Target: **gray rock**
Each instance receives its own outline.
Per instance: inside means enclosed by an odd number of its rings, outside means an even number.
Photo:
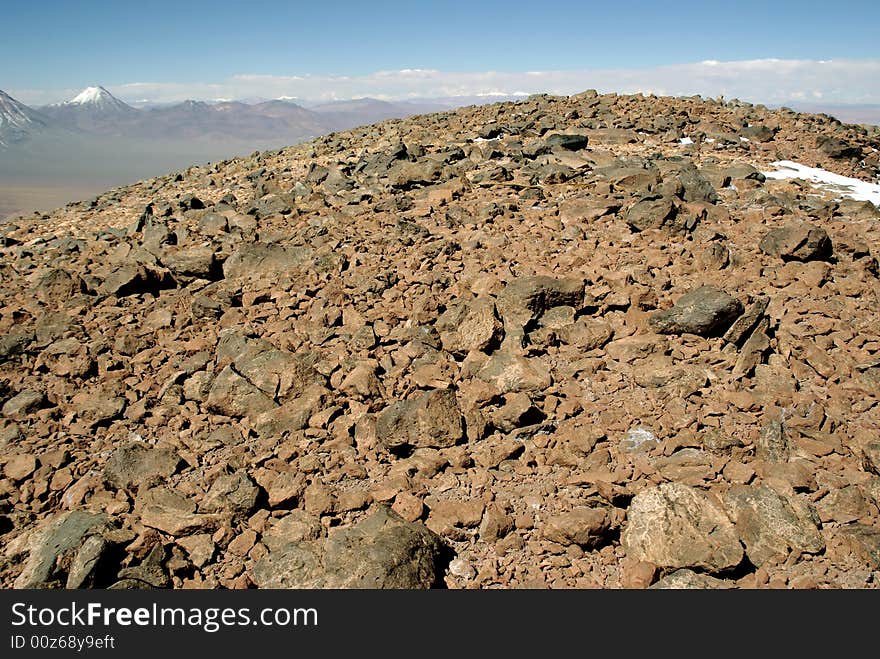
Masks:
[[[831,240],[825,230],[812,224],[803,223],[789,225],[771,230],[764,236],[759,245],[760,250],[769,255],[778,257],[786,261],[798,261],[827,260],[832,255],[833,249]]]
[[[213,280],[218,278],[220,270],[215,258],[214,250],[210,247],[192,247],[184,249],[163,252],[161,259],[164,266],[168,268],[174,278],[181,283],[187,283],[195,279]]]
[[[110,421],[120,416],[127,404],[127,398],[113,395],[108,392],[99,389],[91,392],[84,391],[75,395],[72,401],[74,409],[80,419],[88,423],[92,428]]]
[[[139,565],[127,567],[120,570],[117,576],[119,580],[109,588],[114,590],[125,589],[142,589],[167,588],[171,580],[165,565],[166,551],[164,545],[156,543],[152,548],[147,556]]]
[[[614,334],[613,328],[608,322],[600,319],[582,317],[577,319],[573,324],[562,328],[556,331],[558,338],[564,343],[578,347],[585,351],[589,351],[602,347],[610,341]]]
[[[110,272],[100,285],[98,290],[101,294],[109,296],[124,297],[145,293],[154,292],[159,289],[173,286],[173,282],[168,282],[167,273],[155,268],[148,268],[138,263],[124,264]]]
[[[54,268],[43,276],[34,288],[34,292],[38,299],[48,304],[58,304],[68,300],[80,292],[80,282],[63,269]]]
[[[276,405],[271,397],[233,370],[232,366],[227,366],[217,376],[211,384],[206,403],[208,409],[214,412],[228,416],[241,417],[257,414],[273,409]]]
[[[99,568],[112,548],[112,544],[100,535],[90,535],[84,541],[74,557],[70,567],[65,585],[66,589],[78,589],[96,586],[95,581]]]
[[[264,218],[276,215],[287,215],[291,213],[293,209],[292,199],[288,195],[271,193],[262,197],[257,204],[257,217]]]
[[[214,481],[198,507],[204,512],[230,512],[237,515],[248,515],[254,508],[260,491],[251,478],[243,470],[232,474],[221,475]]]
[[[844,549],[844,551],[872,570],[880,570],[880,530],[875,526],[858,523],[844,526],[836,530],[833,537],[833,542]]]
[[[305,247],[287,247],[275,244],[258,242],[244,245],[232,254],[223,264],[223,273],[226,278],[248,277],[252,278],[269,277],[277,277],[308,262],[312,254],[312,250]]]
[[[45,401],[45,397],[43,393],[31,390],[23,390],[8,400],[2,407],[2,414],[8,418],[21,419],[36,411],[42,406]]]
[[[319,517],[300,509],[294,509],[286,516],[273,520],[269,527],[262,535],[262,541],[269,550],[273,552],[279,551],[287,545],[304,543],[317,540],[323,535],[323,529]]]
[[[234,372],[272,399],[279,402],[302,395],[312,385],[324,383],[324,378],[310,365],[307,353],[293,354],[276,348],[271,344],[260,339],[251,339],[236,331],[222,333],[216,352],[218,364],[223,365],[232,362]]]
[[[464,435],[463,418],[454,393],[450,390],[433,390],[419,394],[405,401],[398,401],[385,408],[377,417],[377,438],[388,450],[397,450],[405,447],[420,448],[445,448],[455,445]]]
[[[0,360],[4,360],[19,354],[23,353],[36,337],[33,332],[25,331],[15,331],[0,337]]]
[[[133,442],[115,450],[106,463],[104,471],[105,480],[115,488],[125,490],[133,487],[150,486],[160,482],[174,474],[181,463],[180,457],[171,449],[159,448],[152,448],[140,442]]]
[[[228,232],[229,228],[227,219],[225,216],[215,212],[209,212],[200,219],[197,226],[199,233],[209,236],[218,236]]]
[[[743,137],[752,141],[763,143],[771,141],[775,138],[775,131],[767,126],[761,125],[752,125],[740,129],[739,134]]]
[[[466,353],[476,350],[483,350],[498,341],[502,333],[502,325],[496,314],[494,302],[487,298],[477,298],[465,304],[455,305],[442,314],[435,325],[440,335],[444,350],[455,353]]]
[[[75,588],[83,585],[94,571],[94,563],[101,556],[100,543],[85,545],[90,536],[100,536],[110,530],[108,517],[104,514],[94,513],[76,510],[58,515],[50,519],[32,539],[29,544],[29,556],[22,571],[14,582],[15,589],[43,588],[55,588],[66,586],[68,582],[70,565],[77,565],[71,582]],[[86,549],[79,561],[74,560],[84,545]]]
[[[656,312],[649,317],[648,323],[659,334],[679,334],[688,333],[704,336],[711,336],[723,333],[744,310],[743,306],[738,300],[719,289],[709,286],[702,286],[682,296],[670,309]]]
[[[143,525],[162,531],[172,536],[181,536],[214,530],[229,517],[218,514],[197,514],[195,504],[190,500],[174,490],[166,487],[156,487],[138,495],[136,508],[140,513],[140,520]]]
[[[675,218],[677,211],[676,206],[670,197],[650,197],[639,201],[626,212],[624,220],[635,231],[644,231],[650,229],[657,229],[669,225]]]
[[[738,345],[742,345],[744,343],[763,317],[771,299],[767,296],[762,295],[756,297],[754,301],[738,319],[728,328],[723,337],[725,341]]]
[[[519,277],[507,284],[498,297],[496,306],[506,322],[509,315],[526,322],[539,317],[550,308],[560,306],[571,306],[577,309],[581,308],[584,300],[584,280],[575,278],[566,278],[558,279],[546,276]]]
[[[553,133],[544,141],[549,148],[558,147],[563,149],[575,151],[583,149],[587,147],[589,140],[586,135],[573,134]]]
[[[421,524],[408,523],[386,509],[382,508],[359,524],[332,532],[325,542],[316,541],[286,544],[255,563],[253,573],[256,584],[262,588],[327,589],[427,589],[438,584],[442,576],[445,550],[440,538]]]
[[[791,449],[787,434],[783,425],[780,420],[774,419],[770,419],[764,426],[757,439],[755,446],[755,452],[757,459],[769,462],[787,462],[790,456]]]
[[[825,544],[817,525],[819,519],[809,505],[794,497],[785,496],[766,486],[751,487],[747,486],[734,486],[724,495],[724,502],[730,517],[735,523],[736,532],[744,543],[749,560],[757,567],[774,558],[785,558],[791,551],[816,554],[824,550]]]
[[[817,147],[823,153],[834,159],[849,158],[856,158],[861,157],[862,151],[860,147],[851,145],[837,138],[822,136],[817,139]]]
[[[665,568],[699,568],[713,573],[739,565],[743,557],[743,550],[732,523],[719,503],[700,490],[677,483],[665,483],[641,492],[633,499],[627,512],[627,522],[622,534],[622,543],[629,558],[641,561],[648,561]]]
[[[663,176],[663,188],[669,188],[668,193],[672,193],[671,185],[680,186],[680,191],[675,195],[688,202],[703,202],[714,203],[718,201],[718,196],[713,186],[689,159],[671,159],[658,161],[657,165]]]

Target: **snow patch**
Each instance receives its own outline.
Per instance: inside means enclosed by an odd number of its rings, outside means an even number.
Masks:
[[[880,181],[873,183],[840,175],[818,168],[813,168],[791,161],[784,160],[771,163],[776,171],[761,172],[768,179],[781,180],[798,178],[811,182],[818,188],[832,192],[840,196],[860,201],[868,201],[880,207]]]
[[[694,144],[693,140],[689,137],[683,137],[679,139],[679,144],[686,145],[690,145]]]

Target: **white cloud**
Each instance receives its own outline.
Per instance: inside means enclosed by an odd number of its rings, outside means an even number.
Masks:
[[[291,97],[316,100],[328,100],[367,97],[391,99],[524,93],[572,94],[591,88],[604,92],[720,96],[770,104],[783,104],[805,98],[821,99],[828,104],[880,104],[880,60],[790,60],[770,58],[724,62],[711,60],[695,63],[646,68],[525,71],[521,72],[452,72],[433,69],[403,69],[396,71],[381,71],[359,76],[333,75],[289,75],[241,74],[213,83],[136,82],[107,87],[124,100],[147,99],[156,102],[169,102],[190,99],[204,100],[216,98]],[[34,104],[59,101],[74,96],[79,90],[6,90],[24,102]]]

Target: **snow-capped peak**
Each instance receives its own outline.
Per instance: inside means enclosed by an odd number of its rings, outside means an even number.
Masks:
[[[88,87],[81,92],[75,97],[68,102],[68,104],[82,105],[91,104],[101,104],[109,102],[119,102],[111,93],[101,86]]]
[[[102,87],[98,86],[96,87],[88,87],[70,101],[68,102],[71,104],[78,104],[97,103],[104,97],[113,97],[110,93]]]
[[[89,109],[93,109],[101,111],[120,112],[129,112],[133,110],[132,108],[112,95],[108,90],[101,86],[92,86],[85,89],[72,99],[61,104],[61,107]]]

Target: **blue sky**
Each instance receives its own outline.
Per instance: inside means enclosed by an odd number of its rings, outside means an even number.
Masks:
[[[98,0],[69,1],[45,0],[38,3],[6,3],[0,48],[0,87],[31,98],[61,96],[90,84],[102,84],[124,95],[203,96],[259,92],[260,85],[229,82],[263,78],[268,95],[289,89],[298,93],[295,76],[309,76],[330,86],[346,76],[368,81],[374,73],[415,69],[449,73],[645,70],[717,60],[721,63],[760,60],[880,60],[877,31],[880,20],[880,1],[842,1],[822,6],[809,1],[694,1],[552,2],[370,1],[300,2],[211,0],[130,2]],[[378,96],[422,93],[411,86],[396,87],[371,82]],[[496,88],[501,80],[513,85],[509,76],[485,81],[483,92],[516,90]],[[334,96],[360,92],[341,84]],[[126,87],[135,83],[150,83],[153,87]],[[471,77],[468,89],[480,88]],[[304,89],[314,95],[317,84]]]

